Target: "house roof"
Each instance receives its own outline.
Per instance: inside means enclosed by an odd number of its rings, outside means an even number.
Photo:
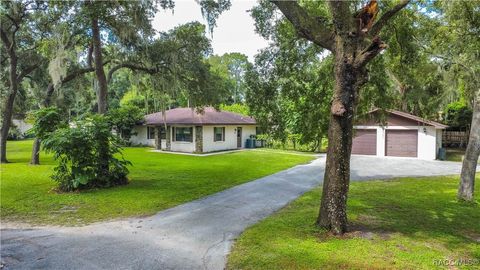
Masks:
[[[412,120],[427,125],[433,126],[438,129],[444,129],[448,127],[447,125],[441,124],[441,123],[429,120],[416,116],[412,114],[396,110],[391,109],[387,109],[386,111],[391,114],[395,115]],[[373,113],[378,111],[381,110],[377,108],[369,112],[369,113]]]
[[[170,125],[174,124],[189,125],[255,125],[256,123],[254,118],[227,111],[218,111],[212,107],[206,107],[201,113],[197,109],[189,108],[176,108],[165,111],[166,117],[166,124]],[[162,112],[155,113],[146,115],[144,124],[149,125],[160,125],[165,124],[163,114]]]

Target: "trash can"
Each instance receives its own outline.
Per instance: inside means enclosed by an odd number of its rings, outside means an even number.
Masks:
[[[446,160],[446,149],[444,148],[439,148],[438,153],[438,159],[441,160]]]
[[[246,142],[246,148],[253,148],[252,145],[252,139],[247,139]]]

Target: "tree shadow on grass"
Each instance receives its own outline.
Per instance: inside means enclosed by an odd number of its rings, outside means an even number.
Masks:
[[[448,250],[462,249],[468,244],[480,244],[480,203],[464,203],[456,201],[456,182],[453,177],[439,177],[438,181],[423,181],[429,178],[405,179],[401,181],[394,180],[385,182],[377,182],[363,183],[361,188],[353,187],[349,196],[350,202],[347,210],[352,214],[350,230],[362,234],[374,233],[381,236],[390,233],[400,233],[416,240],[423,240],[428,241],[432,239],[439,240]],[[475,251],[468,255],[480,259],[480,252]]]

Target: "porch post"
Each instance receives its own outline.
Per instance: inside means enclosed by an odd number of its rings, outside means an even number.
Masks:
[[[161,128],[162,127],[158,126],[156,127],[155,128],[155,147],[157,150],[161,150]]]

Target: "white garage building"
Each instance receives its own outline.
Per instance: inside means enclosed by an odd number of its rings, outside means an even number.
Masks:
[[[146,145],[154,147],[158,149],[169,151],[193,153],[205,153],[210,152],[245,148],[247,139],[256,134],[256,122],[253,118],[230,112],[224,111],[218,111],[211,107],[207,107],[201,112],[191,108],[178,108],[165,111],[165,118],[162,112],[153,113],[145,116],[144,124],[135,127],[136,135],[131,137],[130,142],[135,145]]]
[[[352,147],[352,154],[386,156],[409,157],[415,157],[421,159],[433,160],[437,158],[438,150],[442,145],[442,132],[447,126],[438,122],[430,121],[408,113],[394,110],[388,110],[385,122],[383,127],[377,120],[379,111],[378,109],[370,112],[370,117],[365,121],[354,126],[354,135]]]

